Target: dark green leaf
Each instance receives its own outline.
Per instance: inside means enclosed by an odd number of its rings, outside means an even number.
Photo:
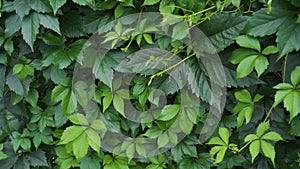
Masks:
[[[38,34],[39,30],[39,18],[37,13],[35,12],[31,12],[31,13],[23,18],[22,23],[22,30],[23,38],[28,45],[30,46],[32,51],[34,51],[34,50],[33,46],[36,39],[36,35]]]
[[[16,12],[19,16],[22,20],[24,16],[29,14],[30,9],[31,9],[29,5],[27,0],[16,0],[12,1],[14,2],[14,7],[16,11]]]
[[[50,4],[52,7],[54,14],[56,14],[57,10],[64,5],[67,1],[68,0],[49,0]]]
[[[46,14],[39,14],[39,16],[40,24],[46,28],[50,29],[54,31],[59,34],[61,34],[60,31],[58,19],[56,17]]]
[[[13,75],[12,73],[9,73],[6,78],[6,83],[10,89],[11,90],[15,92],[17,94],[22,96],[26,96],[28,94],[29,90],[30,84],[32,80],[30,77],[28,77],[21,81],[18,77],[17,75]]]

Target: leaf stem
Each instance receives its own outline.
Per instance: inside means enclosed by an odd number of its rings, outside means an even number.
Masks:
[[[274,103],[268,112],[267,115],[264,120],[263,122],[265,123],[265,121],[266,123],[268,119],[272,112],[275,107],[274,105]]]
[[[252,141],[247,142],[247,144],[245,144],[242,148],[238,150],[238,154],[239,153],[243,150],[255,140],[250,140]]]
[[[188,59],[195,55],[195,53],[192,53],[192,54],[188,56],[180,61],[164,70],[161,71],[151,76],[149,81],[148,83],[148,87],[152,82],[152,81],[155,77],[163,75],[163,74],[172,69],[173,69],[179,65],[184,62]]]
[[[283,78],[283,83],[285,83],[286,77],[286,70],[288,58],[288,54],[287,54],[284,60],[283,74],[282,76]]]

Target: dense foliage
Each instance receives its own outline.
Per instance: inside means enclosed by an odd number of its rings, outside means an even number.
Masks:
[[[294,0],[143,0],[1,0],[0,39],[0,168],[9,169],[49,168],[118,169],[134,168],[159,169],[168,168],[191,169],[220,169],[235,168],[266,169],[270,168],[291,169],[299,168],[300,160],[300,65],[300,1]],[[182,41],[193,33],[189,29],[195,26],[200,29],[208,37],[221,59],[225,75],[224,85],[227,89],[225,106],[221,120],[212,136],[203,143],[199,141],[199,135],[208,115],[212,85],[207,72],[215,66],[204,67],[200,56],[195,55],[192,48]],[[84,81],[74,81],[73,73],[76,68],[76,62],[82,62],[81,52],[93,34],[100,30],[104,33],[102,37],[103,44],[112,49],[107,52],[103,60],[94,60],[89,63],[96,80],[92,87]],[[163,15],[170,26],[171,36],[162,35],[144,21],[139,22],[139,29],[133,29],[116,22],[107,28],[108,23],[124,16],[143,12],[157,12]],[[184,63],[188,67],[194,77],[184,74],[177,77],[185,80],[186,85],[199,86],[199,90],[193,90],[193,96],[186,95],[167,72]],[[177,55],[182,60],[172,60],[173,55],[166,58],[159,54],[151,56],[141,54],[133,55],[141,49],[146,50],[154,46]],[[152,138],[158,141],[154,143],[163,153],[153,156],[146,155],[148,150],[138,138]],[[129,120],[126,111],[126,102],[131,102],[143,117],[140,123]],[[125,140],[110,139],[109,143],[102,141],[107,135],[113,139],[113,132],[108,132],[108,128],[112,128],[114,132],[129,136]],[[139,72],[129,82],[125,76],[115,74],[125,72],[129,69]],[[164,66],[162,70],[139,71],[155,62]],[[99,107],[99,111],[84,109],[92,98]],[[101,144],[112,144],[121,149],[115,149],[113,153],[103,149]],[[158,111],[150,107],[160,106],[163,94],[167,104]],[[195,109],[185,108],[198,98],[200,103]],[[129,55],[129,66],[122,68],[122,61]],[[181,141],[177,133],[186,135]],[[171,125],[176,125],[181,131],[176,131]],[[163,152],[163,147],[173,147]],[[133,158],[137,156],[144,158]]]

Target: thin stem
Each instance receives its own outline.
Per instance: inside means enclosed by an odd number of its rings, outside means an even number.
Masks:
[[[268,112],[267,115],[264,120],[263,122],[265,123],[268,119],[272,112],[275,107],[274,105],[274,103]]]
[[[238,154],[239,153],[249,145],[255,140],[250,140],[252,141],[247,142],[247,144],[245,144],[242,148],[238,150]]]
[[[283,74],[282,77],[283,79],[283,83],[285,83],[286,77],[286,70],[288,58],[288,54],[287,54],[284,60]]]
[[[195,53],[194,53],[190,55],[180,61],[164,70],[161,71],[151,76],[149,81],[148,83],[148,87],[152,82],[152,81],[155,77],[163,75],[163,74],[172,69],[173,69],[179,65],[184,62],[188,59],[195,55]]]

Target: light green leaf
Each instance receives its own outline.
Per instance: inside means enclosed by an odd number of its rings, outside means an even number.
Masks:
[[[241,78],[245,77],[251,73],[255,65],[255,61],[258,56],[256,55],[252,55],[241,61],[237,68],[237,78]]]
[[[222,140],[218,137],[214,137],[210,139],[208,143],[205,144],[214,145],[221,145],[226,146],[227,144]]]
[[[103,100],[103,112],[109,107],[113,100],[113,97],[111,93],[110,93],[104,97]]]
[[[71,90],[67,87],[66,87],[58,85],[58,86],[55,87],[52,91],[51,100],[54,102],[58,102],[64,99],[69,92]]]
[[[14,49],[14,44],[12,40],[10,39],[9,39],[5,42],[4,47],[5,51],[7,52],[10,57]]]
[[[236,42],[237,42],[239,46],[247,48],[254,49],[260,52],[261,48],[260,46],[260,42],[255,38],[245,35],[241,35],[243,36],[239,36],[236,38]]]
[[[100,120],[94,120],[93,122],[92,120],[91,126],[93,129],[98,130],[105,130],[106,128],[106,126],[104,122]]]
[[[59,141],[58,145],[67,144],[71,142],[81,135],[84,131],[86,128],[87,127],[77,126],[69,126],[71,127],[67,127],[64,131],[61,138],[60,143]]]
[[[269,121],[267,122],[261,123],[258,127],[256,133],[257,136],[260,137],[268,130],[270,126]]]
[[[254,98],[253,99],[253,103],[255,103],[262,99],[264,96],[259,94],[256,94]]]
[[[273,165],[275,165],[275,150],[273,146],[269,143],[265,141],[261,141],[261,144],[262,150],[265,156],[272,160]]]
[[[23,64],[16,64],[15,66],[14,64],[13,70],[13,74],[17,74],[21,72],[23,70],[24,66]]]
[[[286,90],[280,90],[276,92],[275,97],[274,106],[276,106],[284,100],[286,96],[290,94],[293,90],[294,89],[288,89]]]
[[[164,133],[158,137],[157,144],[159,148],[161,148],[165,146],[169,143],[169,138],[166,132]]]
[[[57,10],[64,5],[67,1],[68,0],[49,0],[50,4],[52,7],[54,14],[56,14]]]
[[[300,66],[297,66],[291,73],[291,81],[294,87],[295,87],[299,84],[300,80]]]
[[[219,163],[223,161],[225,154],[227,150],[226,146],[225,148],[224,146],[217,154],[215,161],[215,163]]]
[[[257,139],[259,139],[259,137],[253,134],[250,134],[246,136],[244,140],[246,142],[253,141]]]
[[[98,153],[100,152],[100,148],[101,142],[100,137],[98,133],[91,129],[90,129],[87,131],[87,135],[88,143],[92,149],[96,151]]]
[[[269,64],[268,59],[264,56],[258,56],[255,61],[255,69],[258,75],[259,78],[260,76],[267,68]]]
[[[241,102],[250,103],[252,103],[252,98],[249,92],[247,91],[249,90],[243,89],[239,91],[236,91],[234,94],[237,100]]]
[[[173,118],[177,115],[180,109],[180,105],[168,105],[164,107],[161,113],[157,118],[158,120],[165,121],[171,120]]]
[[[48,14],[39,14],[38,17],[39,15],[40,24],[46,28],[50,29],[56,32],[56,33],[61,34],[59,26],[59,23],[57,18]]]
[[[145,0],[143,4],[143,6],[148,5],[152,5],[156,4],[161,0]]]
[[[66,95],[62,101],[61,105],[62,105],[63,114],[66,115],[74,112],[77,107],[77,103],[76,98],[73,92],[71,91],[69,91],[67,95]]]
[[[78,4],[83,6],[87,5],[91,5],[92,7],[94,0],[71,0],[74,2]]]
[[[38,34],[39,30],[39,26],[40,21],[37,13],[35,12],[30,12],[30,14],[24,17],[24,19],[22,21],[22,30],[23,38],[25,41],[30,47],[32,51],[34,50],[33,46],[36,39],[36,35]]]
[[[172,38],[179,40],[183,39],[184,37],[188,36],[189,32],[189,27],[187,22],[182,22],[178,23],[174,26],[172,34]]]
[[[274,89],[283,90],[293,89],[293,86],[291,84],[285,83],[281,83],[273,87]]]
[[[229,132],[227,128],[220,127],[219,130],[219,134],[221,138],[227,146],[229,143]]]
[[[252,163],[253,163],[255,158],[256,158],[260,151],[260,141],[258,140],[253,141],[251,144],[250,143],[249,149],[252,159]]]
[[[143,36],[145,40],[148,44],[154,44],[154,43],[150,34],[143,34]]]
[[[290,123],[292,119],[297,116],[300,112],[300,91],[295,91],[297,90],[290,92],[284,99],[284,106],[290,113],[290,121],[289,119]]]
[[[81,159],[85,156],[86,156],[86,155],[88,151],[88,141],[87,134],[85,133],[83,134],[81,134],[77,139],[76,138],[72,144],[73,148],[73,152],[76,158],[76,159],[80,160]]]
[[[73,123],[79,125],[88,125],[87,119],[86,118],[83,114],[79,113],[76,113],[72,115],[67,118]]]
[[[160,2],[159,9],[160,13],[163,14],[172,14],[172,13],[175,9],[175,3],[173,1],[169,0],[163,0]]]
[[[124,12],[124,6],[121,4],[120,4],[115,8],[114,13],[114,15],[116,19],[122,16]]]
[[[126,154],[129,159],[133,158],[135,153],[135,144],[133,143],[129,145],[126,150]]]
[[[113,105],[116,110],[117,111],[125,117],[124,102],[122,98],[118,95],[114,95],[113,100]]]
[[[277,142],[278,141],[283,140],[283,139],[278,133],[274,132],[270,132],[266,133],[265,135],[263,135],[262,139],[269,140]]]
[[[263,49],[262,53],[263,55],[267,55],[274,54],[278,52],[278,50],[276,46],[271,45],[269,46],[268,46],[264,49]]]

